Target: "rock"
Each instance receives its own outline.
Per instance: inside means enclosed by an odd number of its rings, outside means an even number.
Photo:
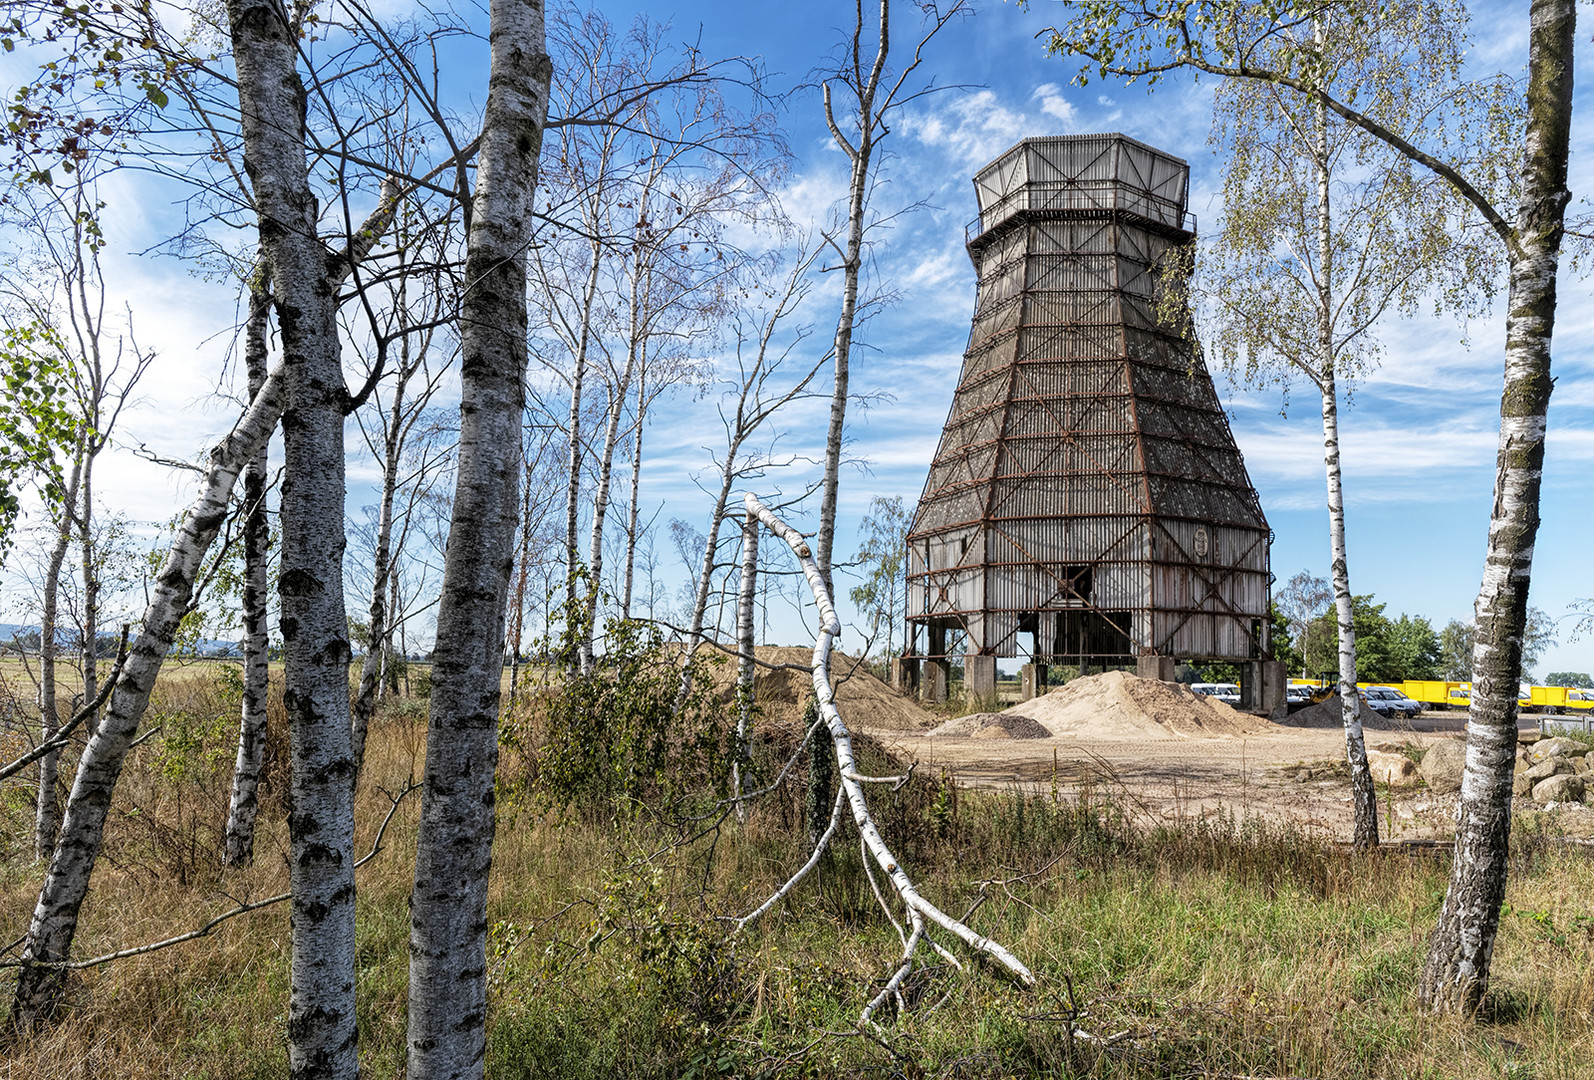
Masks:
[[[1368,764],[1374,782],[1392,787],[1403,787],[1415,785],[1418,779],[1416,765],[1407,757],[1402,754],[1378,750],[1368,751]]]
[[[1562,757],[1552,757],[1539,762],[1526,769],[1526,775],[1532,782],[1537,782],[1553,776],[1574,774],[1578,771],[1572,760]]]
[[[1513,782],[1513,797],[1530,797],[1535,783],[1527,776],[1526,769],[1516,772]]]
[[[1419,774],[1431,789],[1437,792],[1451,792],[1460,790],[1462,775],[1465,765],[1465,743],[1452,739],[1447,739],[1435,743],[1428,748],[1418,769]]]
[[[1589,748],[1581,742],[1562,737],[1554,737],[1541,740],[1532,746],[1529,752],[1529,760],[1536,763],[1554,757],[1580,757],[1587,754]]]
[[[1559,774],[1540,781],[1532,788],[1532,797],[1535,802],[1542,804],[1554,802],[1582,802],[1585,794],[1585,784],[1583,778],[1574,774]]]
[[[1592,755],[1585,755],[1572,759],[1576,765],[1576,770],[1578,774],[1585,775],[1594,770],[1594,763],[1590,759]]]

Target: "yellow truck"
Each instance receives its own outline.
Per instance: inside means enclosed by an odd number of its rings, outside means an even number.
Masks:
[[[1437,680],[1405,680],[1400,686],[1408,697],[1422,703],[1429,709],[1452,707],[1453,702],[1450,691],[1455,688],[1459,688],[1462,684]]]
[[[1531,691],[1531,708],[1549,715],[1587,713],[1594,709],[1594,691],[1563,687],[1550,687],[1532,686]]]

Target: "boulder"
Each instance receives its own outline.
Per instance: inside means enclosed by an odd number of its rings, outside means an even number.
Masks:
[[[1418,779],[1418,772],[1416,764],[1403,754],[1377,750],[1368,751],[1368,764],[1374,782],[1392,787],[1404,787],[1416,785]]]
[[[1451,792],[1460,790],[1465,763],[1465,743],[1451,739],[1446,739],[1435,743],[1428,748],[1418,769],[1419,773],[1430,789],[1439,792]]]
[[[1585,795],[1585,784],[1583,778],[1574,774],[1559,774],[1540,781],[1532,788],[1532,799],[1539,804],[1570,802],[1581,803]]]
[[[1554,737],[1541,740],[1533,745],[1529,751],[1529,760],[1536,763],[1554,757],[1580,757],[1587,754],[1589,748],[1583,743],[1565,737]]]
[[[1513,785],[1513,797],[1530,797],[1535,782],[1528,777],[1525,769],[1519,769],[1514,776]]]
[[[1530,766],[1526,771],[1527,777],[1535,783],[1553,776],[1575,774],[1577,770],[1573,760],[1562,757],[1551,757]]]

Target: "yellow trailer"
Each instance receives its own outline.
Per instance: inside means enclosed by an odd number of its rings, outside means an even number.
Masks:
[[[1451,704],[1450,689],[1461,685],[1440,680],[1406,680],[1400,686],[1404,693],[1409,697],[1424,704],[1427,708],[1446,708]]]

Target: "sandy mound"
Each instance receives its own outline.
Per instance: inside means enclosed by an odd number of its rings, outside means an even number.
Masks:
[[[937,718],[874,676],[863,663],[838,651],[831,654],[831,672],[839,709],[845,722],[854,731],[861,729],[920,732],[933,724]],[[797,720],[808,697],[812,695],[812,648],[764,646],[756,648],[757,659],[764,664],[791,666],[775,669],[759,666],[754,678],[754,693],[763,717],[773,720]],[[725,663],[716,665],[712,675],[724,701],[734,701],[735,657],[727,657]]]
[[[1051,737],[1051,732],[1042,724],[1031,718],[1012,711],[997,713],[977,713],[949,720],[927,733],[930,737],[946,737],[992,739],[1030,739]]]
[[[1293,728],[1325,729],[1343,727],[1342,708],[1342,697],[1336,693],[1323,701],[1293,712],[1280,723]],[[1410,724],[1397,717],[1384,718],[1364,704],[1362,711],[1362,723],[1364,730],[1385,731],[1408,731],[1413,730]]]
[[[1009,713],[1032,718],[1056,737],[1080,737],[1098,739],[1166,739],[1247,736],[1277,733],[1280,728],[1270,722],[1238,711],[1207,696],[1198,695],[1181,684],[1139,678],[1127,672],[1112,671],[1076,679],[1046,695],[1015,706]]]

